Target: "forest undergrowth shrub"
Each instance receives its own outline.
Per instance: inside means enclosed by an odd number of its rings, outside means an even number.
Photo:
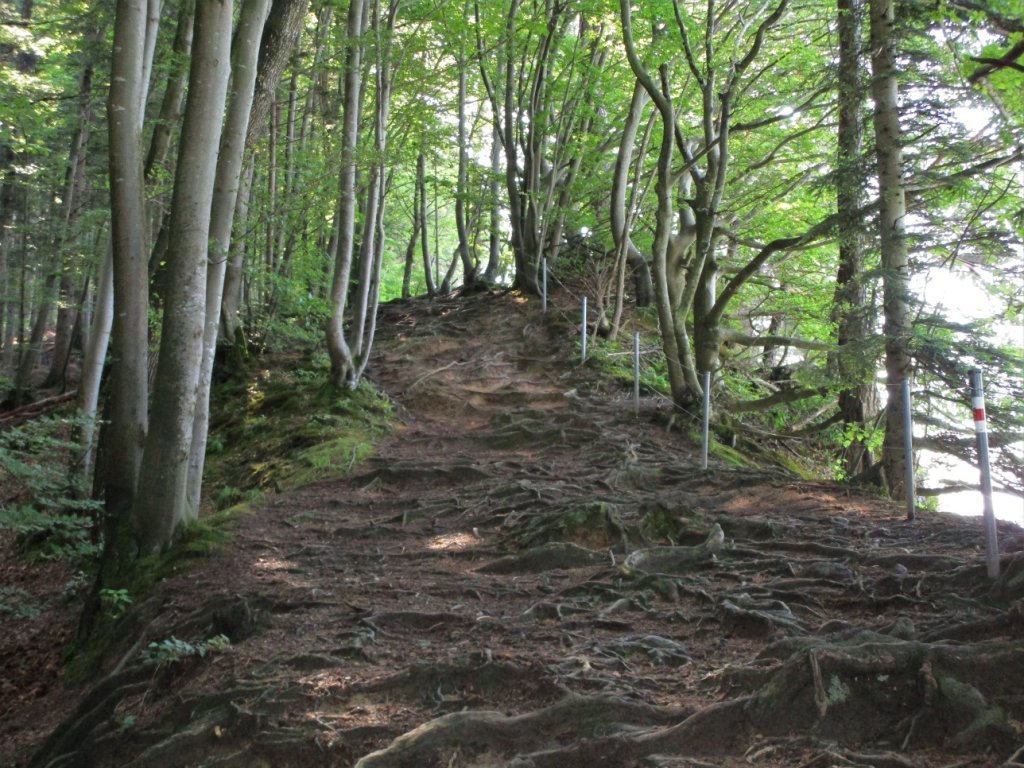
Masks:
[[[82,418],[74,416],[52,416],[33,420],[0,434],[0,481],[10,501],[0,508],[0,528],[12,531],[21,550],[32,557],[45,560],[69,558],[74,561],[85,561],[96,557],[100,547],[95,529],[101,503],[88,497],[87,481],[79,470],[81,447],[74,438],[82,426]]]

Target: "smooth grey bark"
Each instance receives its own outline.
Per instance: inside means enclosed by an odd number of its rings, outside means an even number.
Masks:
[[[231,0],[197,0],[195,31],[188,93],[172,199],[170,230],[172,235],[168,252],[168,284],[154,389],[152,427],[146,442],[133,518],[140,552],[144,554],[165,549],[194,510],[189,510],[187,492],[188,462],[195,418],[196,396],[202,357],[206,301],[207,254],[214,183],[230,67],[232,8]]]
[[[634,175],[631,196],[627,207],[627,189],[629,185],[634,146],[642,119],[644,106],[650,99],[641,82],[637,81],[634,86],[613,169],[612,189],[609,208],[612,235],[617,255],[617,292],[611,330],[612,337],[618,333],[624,304],[626,266],[631,264],[635,277],[635,298],[638,306],[648,306],[652,298],[653,288],[649,267],[646,260],[631,238],[631,230],[639,180]],[[645,153],[650,130],[650,122],[640,152],[641,157]]]
[[[332,314],[328,324],[328,349],[331,360],[331,381],[337,387],[355,388],[359,383],[368,363],[376,328],[376,312],[379,300],[380,274],[383,256],[383,216],[387,183],[385,168],[387,145],[387,130],[392,84],[392,64],[391,47],[399,0],[392,0],[382,20],[380,2],[375,0],[369,7],[361,0],[352,3],[348,24],[350,47],[345,70],[345,97],[343,109],[342,170],[337,221],[335,271],[332,287]],[[362,207],[363,223],[357,260],[353,241],[356,199],[355,180],[355,145],[357,141],[362,83],[360,62],[365,54],[365,44],[359,37],[368,27],[368,15],[374,39],[373,80],[374,92],[373,161],[368,170]],[[351,319],[351,333],[347,336],[344,327],[346,304],[351,293],[355,301]],[[357,283],[350,287],[350,281],[356,260],[358,264]]]
[[[492,129],[490,160],[490,167],[491,175],[488,183],[489,199],[489,217],[488,260],[484,275],[484,281],[489,284],[493,284],[496,280],[500,269],[501,241],[500,219],[501,215],[500,180],[499,181],[501,154],[500,127],[495,119]]]
[[[327,343],[331,364],[331,380],[336,387],[348,386],[354,372],[352,352],[344,331],[345,312],[355,250],[356,188],[356,147],[359,135],[360,107],[364,44],[361,39],[365,30],[366,6],[365,0],[350,0],[346,24],[347,49],[344,67],[344,90],[341,126],[341,154],[338,204],[335,215],[334,253],[331,254],[334,270],[330,295],[332,310],[327,326]]]
[[[696,386],[694,391],[701,392],[692,365],[684,366],[684,354],[688,354],[688,341],[684,332],[679,334],[681,323],[677,321],[671,300],[668,273],[668,259],[674,219],[674,190],[673,159],[675,148],[675,109],[669,97],[655,81],[638,56],[632,32],[630,0],[620,0],[620,11],[623,39],[629,64],[636,78],[654,102],[662,121],[662,129],[657,166],[656,189],[657,201],[655,237],[652,246],[652,270],[654,278],[655,298],[672,399],[677,404],[682,405],[688,401],[691,388]],[[663,80],[667,79],[667,68],[663,64],[660,73]]]
[[[91,327],[83,356],[83,363],[79,393],[79,405],[84,417],[81,436],[83,454],[82,465],[83,477],[90,478],[95,467],[96,447],[95,430],[97,418],[100,387],[113,322],[114,308],[113,267],[112,245],[109,240],[96,283],[95,302]]]
[[[244,0],[240,13],[231,53],[230,101],[220,141],[211,212],[202,357],[196,397],[195,414],[188,466],[187,515],[197,515],[200,503],[209,425],[210,390],[221,315],[222,299],[234,217],[242,171],[245,142],[253,99],[260,39],[270,6],[270,0]]]
[[[469,161],[466,123],[467,77],[467,63],[464,48],[464,42],[460,40],[460,49],[456,65],[458,69],[457,80],[458,142],[458,164],[455,209],[456,226],[458,235],[458,252],[463,268],[463,286],[469,288],[475,283],[477,269],[470,248],[467,230],[466,199],[468,195],[468,173]]]
[[[880,206],[878,223],[882,261],[885,356],[888,402],[886,412],[882,464],[888,490],[894,498],[904,494],[906,463],[903,450],[904,430],[901,406],[901,383],[912,375],[911,337],[910,272],[906,235],[906,213],[905,188],[902,166],[902,133],[900,124],[896,56],[894,0],[870,0],[870,29],[874,136]]]
[[[437,294],[438,287],[435,282],[432,268],[429,244],[429,236],[427,224],[427,198],[425,168],[425,156],[421,151],[417,158],[416,184],[417,196],[417,215],[419,219],[419,226],[421,242],[421,251],[427,295],[432,297]]]
[[[195,0],[183,0],[179,8],[174,40],[172,46],[172,69],[168,76],[157,120],[155,122],[146,157],[144,176],[150,179],[158,167],[165,163],[171,142],[171,136],[181,117],[189,61],[188,56],[192,42],[195,13]]]
[[[236,340],[241,327],[239,313],[241,308],[244,284],[244,267],[247,244],[245,238],[236,235],[231,241],[226,269],[225,280],[222,299],[220,336]],[[254,162],[250,159],[240,181],[239,191],[236,197],[236,208],[233,219],[236,234],[243,232],[248,222],[248,213],[255,168]]]
[[[148,381],[148,284],[146,222],[141,141],[142,125],[152,51],[156,44],[147,40],[147,31],[154,32],[144,0],[118,0],[116,9],[111,77],[107,108],[109,152],[114,312],[111,345],[113,366],[108,413],[110,425],[107,431],[106,464],[104,476],[106,506],[113,519],[120,520],[131,507],[134,500],[147,428]]]

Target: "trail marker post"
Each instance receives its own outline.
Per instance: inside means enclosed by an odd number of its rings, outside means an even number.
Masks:
[[[587,298],[585,295],[582,300],[581,346],[581,362],[585,364],[587,357]]]
[[[640,399],[640,333],[635,331],[634,336],[633,352],[634,374],[634,411],[637,418],[639,417]]]
[[[542,260],[542,311],[546,314],[547,310],[548,288],[548,280],[547,261],[545,256]]]
[[[971,389],[971,401],[974,419],[983,502],[983,516],[988,572],[990,578],[998,578],[1000,571],[997,531],[992,498],[992,486],[990,470],[989,451],[982,373],[980,369],[971,369],[969,373],[969,382]]]
[[[708,470],[709,436],[711,373],[706,372],[702,374],[703,397],[702,418],[702,465],[704,470]]]
[[[905,460],[905,481],[907,520],[912,522],[916,517],[916,510],[915,506],[916,498],[913,445],[913,420],[911,396],[911,387],[909,379],[904,379],[902,386],[904,446]]]

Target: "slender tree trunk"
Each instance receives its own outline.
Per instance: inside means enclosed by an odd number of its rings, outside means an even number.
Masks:
[[[463,288],[470,288],[475,284],[477,268],[470,250],[466,220],[466,201],[468,194],[468,171],[469,163],[466,121],[467,64],[464,49],[464,42],[460,41],[460,49],[457,63],[458,73],[457,91],[458,113],[458,145],[459,149],[455,213],[458,236],[458,252],[463,268]],[[466,12],[468,16],[468,6]]]
[[[419,221],[417,204],[414,199],[412,228],[409,240],[405,251],[403,272],[403,276],[401,298],[406,299],[410,297],[410,290],[411,278],[417,241],[419,237]]]
[[[344,69],[344,92],[341,135],[341,164],[338,207],[336,212],[333,262],[334,266],[331,293],[332,312],[327,327],[327,344],[331,362],[331,380],[338,389],[347,386],[353,373],[352,354],[344,332],[345,309],[348,297],[355,245],[356,191],[356,146],[358,141],[360,112],[360,92],[362,85],[362,67],[365,0],[350,0],[347,19],[347,51]]]
[[[172,47],[172,69],[167,79],[167,85],[163,95],[159,115],[154,126],[145,162],[144,177],[149,179],[166,161],[171,142],[171,137],[180,120],[188,71],[189,55],[192,42],[195,13],[195,0],[183,0],[179,6],[176,31]],[[158,214],[157,221],[162,218],[162,214]]]
[[[71,348],[72,335],[79,309],[75,297],[75,270],[74,259],[69,255],[67,245],[74,237],[74,230],[84,203],[83,198],[86,193],[86,180],[85,175],[88,139],[92,117],[92,64],[87,62],[80,81],[78,125],[69,155],[68,178],[65,194],[60,242],[63,262],[58,297],[58,310],[54,341],[54,352],[49,372],[44,382],[47,387],[66,387],[65,376]]]
[[[900,123],[895,46],[895,15],[894,0],[870,0],[872,87],[877,168],[880,203],[879,226],[883,273],[883,305],[886,346],[885,361],[888,391],[888,400],[882,462],[888,489],[893,498],[904,494],[906,462],[903,451],[904,436],[901,383],[912,374],[909,269],[908,251],[905,235],[906,206],[902,164],[902,136]]]
[[[190,449],[195,420],[196,396],[203,351],[210,216],[220,136],[228,83],[232,13],[231,0],[198,0],[191,72],[171,209],[171,243],[168,253],[168,286],[154,392],[154,409],[150,435],[146,441],[138,493],[132,513],[141,553],[163,550],[169,545],[182,523],[195,513],[188,509],[187,483]]]
[[[210,390],[217,342],[226,269],[231,241],[232,228],[242,170],[245,138],[253,99],[259,43],[271,0],[244,0],[240,13],[231,53],[231,96],[218,154],[210,223],[210,255],[208,261],[202,355],[196,397],[195,414],[188,466],[187,514],[197,515],[200,503],[209,425]]]
[[[45,332],[50,326],[50,320],[55,302],[59,276],[57,271],[51,271],[46,277],[40,290],[29,337],[26,343],[20,344],[20,359],[12,393],[12,399],[16,405],[26,402],[32,387],[32,375],[40,360]]]
[[[83,449],[82,471],[85,478],[91,477],[95,466],[96,450],[95,430],[101,380],[113,322],[114,308],[113,264],[112,247],[109,241],[101,266],[97,283],[93,320],[83,357],[82,379],[79,391],[79,402],[84,418],[81,440]]]
[[[105,494],[107,508],[114,520],[121,520],[134,501],[147,426],[148,372],[148,281],[146,232],[141,135],[148,71],[147,6],[144,0],[118,0],[114,33],[114,50],[107,110],[109,138],[113,282],[115,311],[112,335],[113,374],[111,379],[108,439],[106,450]]]
[[[236,200],[236,208],[233,219],[236,236],[231,239],[222,301],[221,322],[221,335],[236,341],[240,330],[239,312],[241,308],[244,284],[244,266],[247,243],[246,238],[241,236],[248,224],[248,214],[251,190],[255,169],[254,162],[250,159],[240,181],[240,185]]]
[[[687,401],[689,392],[688,382],[683,366],[668,278],[668,255],[674,215],[674,175],[673,162],[674,148],[675,110],[670,100],[656,84],[636,53],[632,30],[630,0],[620,0],[623,39],[631,69],[655,104],[661,117],[662,133],[658,155],[656,189],[657,200],[656,227],[652,250],[652,268],[654,279],[655,297],[669,382],[673,401],[680,405]]]
[[[425,174],[425,155],[420,151],[417,160],[417,173],[416,182],[422,258],[427,295],[431,297],[436,296],[437,290],[433,275],[429,245],[429,234],[427,224],[427,196]]]
[[[635,278],[634,292],[637,306],[647,306],[652,302],[653,288],[649,266],[631,238],[632,204],[627,210],[627,193],[633,148],[642,118],[644,104],[650,99],[641,83],[637,81],[634,87],[613,171],[612,191],[610,203],[610,217],[612,234],[618,256],[616,303],[612,325],[612,335],[618,332],[624,301],[625,286],[624,281],[626,264],[631,265]],[[632,188],[635,196],[638,180],[634,177]],[[647,142],[645,137],[644,150]]]
[[[489,208],[490,220],[488,244],[488,261],[484,276],[485,283],[493,284],[496,280],[500,269],[501,239],[500,219],[501,215],[500,183],[499,178],[500,170],[501,150],[500,131],[496,118],[492,130],[492,137],[490,161],[491,176],[488,183],[489,195]]]
[[[862,147],[861,119],[865,105],[861,58],[861,35],[864,8],[862,0],[838,0],[838,25],[839,51],[838,82],[839,120],[837,137],[838,151],[836,171],[839,253],[839,262],[834,300],[834,318],[836,322],[839,353],[834,356],[836,374],[839,380],[853,385],[839,393],[839,409],[844,425],[862,428],[876,415],[878,406],[874,383],[875,363],[863,347],[871,333],[871,314],[867,305],[864,270],[864,240],[860,211],[864,197],[865,179],[861,157]],[[872,464],[872,458],[866,441],[858,437],[851,440],[843,450],[843,464],[846,477],[858,476]]]

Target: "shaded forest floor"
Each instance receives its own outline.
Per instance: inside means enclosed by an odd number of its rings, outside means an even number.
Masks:
[[[1024,559],[1019,529],[1004,526],[1003,577],[993,585],[985,576],[979,522],[926,513],[912,525],[893,504],[830,484],[803,481],[778,469],[737,468],[717,461],[704,473],[692,445],[667,425],[668,406],[647,398],[636,418],[629,393],[576,362],[572,326],[509,294],[485,294],[450,300],[397,302],[381,307],[379,340],[370,376],[395,402],[401,425],[343,480],[317,483],[269,498],[240,518],[233,537],[217,554],[162,581],[147,601],[129,611],[101,678],[89,685],[31,686],[31,675],[5,687],[0,730],[0,764],[47,766],[341,766],[380,767],[770,766],[891,768],[1024,765]],[[22,645],[23,662],[44,670],[57,656]],[[58,643],[70,630],[54,621],[50,640]],[[3,668],[14,669],[9,642]]]

